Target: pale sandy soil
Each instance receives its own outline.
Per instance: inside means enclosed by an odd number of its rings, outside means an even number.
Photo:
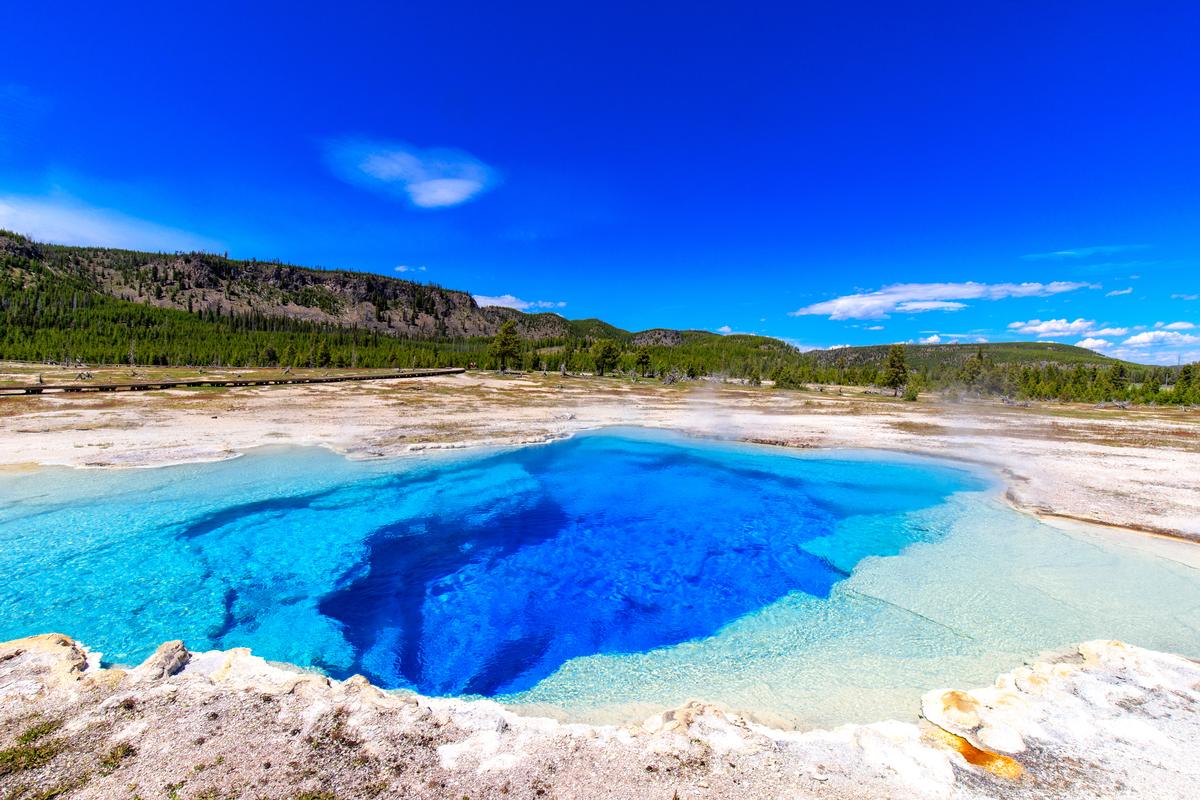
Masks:
[[[1109,643],[1092,643],[1001,677],[994,688],[926,694],[920,724],[885,722],[803,733],[770,729],[709,707],[689,706],[629,728],[574,725],[516,715],[492,703],[398,697],[355,679],[343,682],[267,664],[243,651],[195,654],[169,644],[137,671],[100,670],[94,658],[65,637],[43,637],[0,645],[0,799],[39,798],[354,800],[367,797],[692,798],[894,798],[1191,797],[1200,781],[1200,666],[1187,659]],[[1130,528],[1200,538],[1200,414],[1177,410],[1118,410],[1057,406],[1017,408],[988,403],[902,402],[852,391],[798,392],[704,383],[671,386],[606,379],[470,374],[411,381],[101,395],[0,398],[0,470],[23,470],[45,463],[81,467],[132,467],[225,458],[264,444],[321,445],[357,458],[392,456],[431,448],[540,441],[602,426],[636,425],[800,447],[881,448],[965,459],[993,466],[1017,506],[1051,515],[1056,525],[1085,519],[1125,528],[1091,533],[1156,543]],[[1162,540],[1180,561],[1195,565],[1194,544]]]
[[[389,456],[426,448],[531,442],[602,426],[623,425],[669,428],[699,435],[762,441],[797,447],[890,449],[963,459],[992,466],[1003,476],[1011,502],[1025,510],[1197,538],[1200,530],[1200,412],[1175,409],[1121,410],[1059,405],[1019,408],[988,401],[947,403],[928,396],[915,404],[869,395],[853,389],[798,392],[701,382],[667,386],[654,382],[533,375],[521,377],[476,373],[436,378],[353,384],[0,398],[0,469],[42,464],[78,466],[146,466],[175,462],[226,458],[263,444],[323,445],[355,458]]]

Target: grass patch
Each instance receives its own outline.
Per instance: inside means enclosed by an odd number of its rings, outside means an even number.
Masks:
[[[17,743],[20,745],[27,745],[45,737],[61,728],[64,720],[58,719],[56,720],[44,720],[34,724],[17,737]]]
[[[43,766],[52,760],[65,749],[65,743],[61,740],[52,740],[37,744],[24,744],[0,751],[0,777],[17,773]]]
[[[891,427],[904,432],[917,435],[939,435],[948,433],[949,429],[944,426],[927,422],[912,420],[901,420],[890,422]]]
[[[126,758],[133,756],[136,752],[132,745],[126,742],[122,742],[113,747],[100,756],[99,761],[100,766],[104,774],[110,774],[117,769]]]
[[[86,774],[55,784],[50,787],[25,795],[18,795],[23,800],[53,800],[64,796],[87,783],[90,779],[90,774]]]
[[[221,790],[214,788],[208,788],[193,796],[193,800],[237,800],[239,794],[235,791],[232,791],[227,794]]]

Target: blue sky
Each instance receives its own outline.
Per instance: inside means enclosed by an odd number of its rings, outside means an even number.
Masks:
[[[901,341],[1045,340],[1079,343],[1146,363],[1200,359],[1200,5],[1191,2],[935,3],[543,3],[267,4],[194,6],[63,3],[11,10],[0,55],[0,224],[48,240],[173,250],[197,248],[304,264],[363,269],[469,290],[488,301],[606,320],[630,329],[660,326],[769,334],[809,347]]]

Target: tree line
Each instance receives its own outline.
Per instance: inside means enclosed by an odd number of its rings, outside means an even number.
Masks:
[[[0,249],[0,359],[63,363],[252,367],[429,367],[450,366],[607,373],[640,371],[644,376],[675,371],[686,376],[756,374],[797,354],[789,348],[764,351],[761,343],[714,335],[678,346],[634,347],[629,342],[605,338],[549,337],[533,340],[516,337],[511,321],[503,329],[508,344],[498,351],[490,337],[407,339],[375,331],[324,324],[230,308],[174,309],[116,298],[83,279],[51,270],[39,260]]]
[[[133,302],[111,296],[83,280],[53,272],[37,260],[17,253],[0,252],[0,358],[35,362],[252,367],[432,367],[451,366],[613,374],[670,380],[718,376],[756,384],[768,379],[782,389],[825,384],[872,386],[909,395],[925,390],[1022,399],[1091,402],[1117,401],[1188,405],[1200,403],[1200,366],[1188,365],[1175,369],[1113,364],[996,363],[981,349],[957,365],[944,362],[913,366],[900,350],[878,363],[829,364],[768,337],[687,332],[671,343],[599,336],[519,338],[512,321],[505,321],[496,337],[428,340],[404,339],[379,332],[320,324],[254,312],[206,309],[191,312]]]
[[[806,362],[777,369],[770,376],[776,385],[786,389],[825,384],[876,386],[897,392],[907,390],[910,395],[929,388],[953,395],[1006,397],[1018,400],[1081,402],[1122,402],[1173,405],[1200,405],[1200,365],[1188,364],[1175,369],[1155,366],[1129,366],[1122,362],[1107,364],[997,363],[981,348],[958,366],[910,367],[902,344],[889,349],[882,365],[826,366]]]

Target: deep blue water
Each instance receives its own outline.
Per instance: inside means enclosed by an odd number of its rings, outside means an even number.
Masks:
[[[875,457],[817,456],[627,432],[597,433],[539,447],[434,460],[354,463],[320,450],[267,450],[218,464],[113,472],[51,470],[0,478],[0,627],[0,640],[54,629],[73,635],[118,662],[142,659],[163,639],[183,637],[192,648],[248,646],[263,656],[319,667],[336,676],[363,673],[381,685],[437,694],[504,695],[529,689],[572,658],[605,653],[635,653],[713,635],[729,623],[795,592],[822,599],[867,555],[889,555],[931,536],[911,512],[938,505],[954,492],[984,489],[984,481],[970,472],[926,462]]]

